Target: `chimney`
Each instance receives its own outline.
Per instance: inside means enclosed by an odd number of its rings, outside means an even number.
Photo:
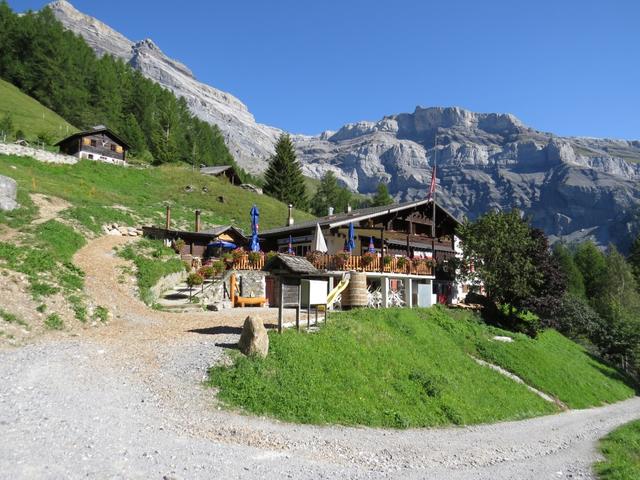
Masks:
[[[293,204],[289,203],[288,206],[288,215],[287,226],[290,226],[294,224],[294,220],[292,214]]]
[[[170,205],[166,205],[166,221],[165,226],[166,230],[169,230],[170,229],[171,219],[171,209]]]
[[[334,214],[334,207],[330,207],[332,206],[328,207],[328,216],[333,216]]]
[[[200,219],[201,212],[198,208],[196,211],[195,209],[195,231],[196,233],[200,232],[201,228],[201,217]]]
[[[349,203],[347,206],[347,213],[351,213],[352,209],[351,205]]]

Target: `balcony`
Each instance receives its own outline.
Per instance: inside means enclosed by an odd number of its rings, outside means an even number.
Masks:
[[[353,270],[358,271],[376,273],[391,273],[413,275],[433,276],[433,265],[428,259],[411,259],[404,257],[385,257],[385,260],[377,256],[372,256],[350,255],[341,253],[334,255],[320,255],[316,256],[310,260],[313,265],[320,270],[335,271],[349,271]]]

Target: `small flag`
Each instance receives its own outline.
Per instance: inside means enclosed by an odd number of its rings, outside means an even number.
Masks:
[[[434,165],[432,172],[432,176],[429,191],[428,198],[431,199],[433,198],[436,188],[436,166]]]

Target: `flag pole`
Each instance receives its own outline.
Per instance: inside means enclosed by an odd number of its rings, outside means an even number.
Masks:
[[[434,180],[434,186],[432,194],[432,219],[433,223],[432,224],[432,238],[436,238],[436,186]],[[437,159],[437,131],[438,127],[436,127],[434,134],[434,151],[433,176],[436,177]]]

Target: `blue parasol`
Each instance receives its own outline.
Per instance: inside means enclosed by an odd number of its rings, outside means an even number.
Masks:
[[[207,247],[218,248],[225,248],[234,249],[237,247],[235,243],[230,242],[221,240],[217,240],[207,244]]]
[[[368,250],[369,253],[375,253],[375,249],[373,237],[370,237],[369,245]]]
[[[288,251],[287,253],[291,255],[294,255],[295,253],[292,247],[292,237],[290,234],[289,238],[288,247]]]
[[[349,227],[347,241],[345,245],[345,250],[351,253],[355,250],[355,231],[354,226],[352,221],[350,224],[349,222]]]
[[[252,235],[250,245],[250,250],[253,252],[260,252],[260,246],[258,237],[259,223],[259,211],[256,205],[254,204],[250,212],[252,224]]]

